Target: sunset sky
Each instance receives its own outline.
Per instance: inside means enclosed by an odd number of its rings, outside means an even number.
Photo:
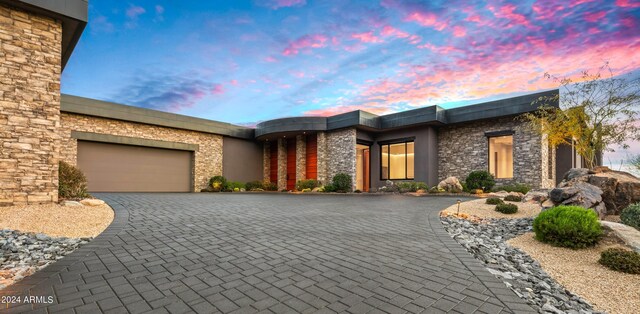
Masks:
[[[116,1],[93,0],[89,2],[89,23],[63,74],[62,89],[65,93],[228,122],[250,125],[263,120],[286,116],[327,115],[358,109],[380,114],[437,104],[446,108],[557,87],[556,83],[542,77],[545,72],[560,76],[573,76],[586,69],[595,69],[608,60],[617,74],[640,70],[640,0],[592,1],[397,1],[295,0],[215,1]]]

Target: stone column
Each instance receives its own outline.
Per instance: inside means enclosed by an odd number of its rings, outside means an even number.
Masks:
[[[317,135],[317,177],[318,181],[320,181],[322,185],[330,184],[330,178],[327,177],[327,161],[328,157],[327,154],[326,133],[322,132],[318,132]]]
[[[278,190],[286,189],[287,185],[287,148],[285,139],[280,138],[277,143],[278,147],[278,180],[277,186],[278,184]]]
[[[356,178],[356,130],[352,128],[327,133],[327,138],[326,142],[327,148],[327,176],[330,181],[337,173],[346,173],[352,177],[353,188],[355,188]]]
[[[12,205],[30,203],[43,203],[56,202],[58,198],[58,169],[59,153],[61,48],[62,28],[61,22],[29,13],[0,4],[0,200],[0,205]]]
[[[270,147],[271,143],[267,142],[264,142],[263,147],[263,182],[265,183],[269,183],[270,181],[270,151]]]
[[[303,135],[297,135],[296,138],[296,182],[302,180],[306,180],[306,137]]]

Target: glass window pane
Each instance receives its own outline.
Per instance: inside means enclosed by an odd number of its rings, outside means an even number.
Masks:
[[[497,178],[513,178],[513,136],[500,136],[498,137],[493,137],[489,138],[489,171]]]
[[[406,162],[407,168],[407,179],[413,179],[414,177],[414,142],[408,142],[406,147],[407,151],[407,158]]]
[[[390,153],[389,152],[390,164],[390,173],[389,175],[391,179],[405,179],[406,177],[405,165],[406,165],[405,159],[406,157],[405,143],[401,143],[397,144],[391,144],[389,149]]]
[[[388,175],[388,151],[389,147],[388,145],[384,145],[382,146],[381,147],[381,179],[386,180],[389,178]]]

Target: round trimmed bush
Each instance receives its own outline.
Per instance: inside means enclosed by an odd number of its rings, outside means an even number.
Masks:
[[[593,211],[582,207],[561,205],[542,212],[534,219],[533,228],[537,240],[557,246],[572,248],[583,248],[595,245],[599,240],[603,233],[597,214]]]
[[[622,222],[623,223],[636,229],[640,230],[640,203],[636,203],[630,205],[624,209],[621,213],[620,218]]]
[[[518,206],[514,204],[508,204],[504,203],[506,204],[500,204],[496,205],[495,211],[505,214],[513,214],[517,212],[518,210]]]
[[[481,189],[486,192],[491,190],[495,184],[495,180],[492,174],[491,175],[488,171],[481,170],[477,171],[472,171],[467,177],[465,181],[466,189],[471,190],[477,189]]]
[[[486,199],[486,204],[493,205],[504,204],[504,201],[502,199],[495,197],[490,198]]]
[[[522,201],[522,198],[520,196],[514,195],[507,195],[504,199],[505,201],[520,202]]]
[[[227,182],[225,177],[223,176],[215,176],[209,179],[209,185],[214,192],[219,192],[225,189],[226,188],[226,184]]]
[[[331,186],[332,185],[336,193],[337,192],[344,193],[353,191],[352,190],[352,181],[351,176],[345,173],[338,173],[333,177]]]
[[[602,252],[599,261],[599,263],[613,270],[631,274],[640,274],[640,254],[636,252],[623,249],[619,248],[611,248]]]

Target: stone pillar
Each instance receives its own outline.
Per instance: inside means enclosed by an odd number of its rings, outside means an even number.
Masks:
[[[270,153],[270,147],[271,143],[267,142],[266,141],[263,145],[263,182],[266,183],[270,183]]]
[[[317,178],[323,186],[330,183],[330,178],[327,177],[327,161],[328,157],[327,154],[326,133],[322,132],[318,132],[317,135]]]
[[[327,151],[327,175],[330,181],[337,173],[346,173],[352,177],[353,188],[355,188],[356,178],[356,132],[355,128],[351,128],[327,133],[326,139]]]
[[[303,135],[297,135],[296,138],[296,182],[302,180],[306,180],[306,137]]]
[[[285,139],[280,138],[277,143],[278,147],[278,180],[277,186],[278,184],[278,190],[286,189],[287,185],[287,148]]]
[[[56,202],[58,198],[58,172],[59,150],[61,49],[62,27],[61,23],[52,19],[28,13],[0,4],[0,205],[12,205],[30,203],[43,203]]]

